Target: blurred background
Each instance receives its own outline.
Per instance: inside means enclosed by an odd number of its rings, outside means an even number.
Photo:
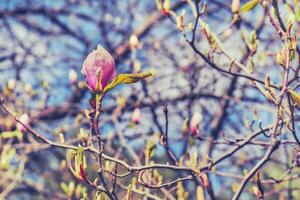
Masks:
[[[264,127],[270,126],[275,117],[274,107],[253,86],[249,80],[223,73],[211,68],[187,43],[186,38],[190,39],[195,19],[192,0],[171,0],[171,8],[178,15],[184,12],[184,32],[179,29],[172,16],[162,12],[159,0],[96,1],[90,0],[0,0],[0,95],[6,105],[32,128],[48,139],[73,145],[84,144],[89,136],[89,121],[86,116],[90,95],[84,84],[84,78],[80,71],[85,58],[99,43],[110,52],[115,60],[117,73],[137,73],[143,71],[151,71],[153,76],[135,84],[120,86],[105,96],[100,119],[100,128],[104,141],[104,153],[122,160],[133,166],[138,166],[146,163],[145,153],[147,146],[155,145],[154,152],[150,159],[156,163],[172,163],[160,142],[160,136],[165,130],[165,117],[163,108],[168,107],[169,144],[176,157],[183,163],[187,163],[196,155],[199,166],[204,166],[211,159],[218,158],[222,153],[235,146],[235,142]],[[28,131],[16,126],[14,120],[1,110],[0,117],[0,199],[81,199],[84,193],[91,199],[95,198],[96,192],[93,188],[78,181],[70,173],[66,159],[68,151],[39,143]],[[231,0],[206,0],[206,10],[200,17],[218,37],[229,54],[253,71],[252,76],[262,81],[267,74],[274,85],[280,84],[282,68],[276,62],[275,55],[281,48],[281,41],[266,16],[262,6],[258,6],[249,12],[241,15],[238,24],[232,24]],[[243,177],[264,154],[268,137],[260,135],[255,144],[249,145],[221,163],[209,174],[209,180],[213,188],[216,199],[230,199]],[[298,178],[276,184],[275,179],[280,179],[291,166],[296,155],[293,146],[282,145],[261,174],[262,179],[267,179],[264,189],[266,199],[300,199]],[[178,188],[183,188],[186,193],[182,195],[183,199],[196,199],[197,184],[192,181],[184,181],[182,186],[176,185],[167,189],[143,190],[162,199],[180,199]],[[233,62],[217,51],[212,50],[200,27],[196,31],[196,47],[221,68],[227,69]],[[294,20],[294,33],[298,35],[299,18],[297,14],[300,7],[298,1],[278,1],[284,21]],[[126,194],[126,188],[137,174],[121,179],[117,190],[121,200]],[[257,50],[253,55],[249,55],[246,42],[254,33],[259,41]],[[163,177],[163,182],[173,180],[186,173],[162,170],[159,177]],[[91,155],[87,155],[89,172],[96,177],[97,164]],[[245,189],[243,199],[254,199],[256,195],[251,186]],[[134,193],[132,199],[154,199],[156,198]],[[290,134],[281,134],[281,139],[288,140],[292,138]],[[190,131],[191,121],[195,122],[196,130]],[[296,174],[300,170],[294,166],[291,174]],[[297,55],[293,62],[297,67],[299,60]],[[242,5],[248,1],[241,1]]]

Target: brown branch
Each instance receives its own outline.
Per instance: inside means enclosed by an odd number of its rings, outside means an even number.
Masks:
[[[146,187],[150,189],[158,189],[166,187],[169,187],[179,182],[187,180],[192,180],[193,178],[193,176],[192,175],[188,175],[188,176],[182,178],[178,178],[175,180],[165,183],[163,183],[158,185],[154,185],[147,183],[144,182],[140,180],[139,179],[139,183]]]
[[[282,19],[280,13],[278,5],[278,0],[273,0],[272,3],[274,10],[275,10],[275,14],[278,20],[280,26],[283,31],[286,32],[286,29]]]
[[[271,130],[269,129],[271,128],[267,128],[263,130],[261,130],[250,135],[243,140],[238,142],[236,147],[234,147],[226,152],[214,161],[212,159],[211,163],[205,166],[200,168],[200,171],[209,170],[214,166],[216,165],[225,159],[231,156],[239,150],[245,146],[250,143],[250,141],[256,137],[264,132]]]
[[[169,121],[168,118],[168,110],[167,106],[164,106],[163,109],[165,116],[165,134],[161,136],[163,136],[163,145],[167,152],[169,156],[178,167],[179,163],[178,160],[173,152],[170,148],[169,145],[168,128]]]
[[[280,143],[280,141],[276,140],[274,140],[263,157],[252,169],[244,178],[235,194],[234,195],[232,199],[232,200],[236,200],[239,199],[239,198],[242,193],[242,192],[246,185],[249,181],[255,174],[270,158],[272,154],[278,147]]]

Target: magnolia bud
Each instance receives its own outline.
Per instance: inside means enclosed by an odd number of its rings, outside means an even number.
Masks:
[[[269,0],[264,0],[262,1],[262,5],[264,8],[268,7],[271,1]]]
[[[176,21],[178,30],[181,31],[183,31],[183,17],[184,16],[181,15],[177,16]]]
[[[140,108],[135,108],[132,114],[131,121],[134,123],[138,124],[140,121],[141,116],[141,112]]]
[[[286,49],[283,48],[280,52],[281,53],[277,53],[276,58],[277,63],[283,66],[284,67],[285,67],[287,60],[287,54]]]
[[[188,31],[192,31],[193,29],[193,24],[194,23],[190,22],[187,24],[188,30]]]
[[[240,8],[240,0],[232,0],[231,9],[232,13],[234,14],[239,12]]]
[[[183,31],[184,26],[183,23],[184,18],[185,14],[186,11],[184,9],[181,14],[179,16],[178,15],[176,19],[177,27],[179,30],[179,31]]]
[[[22,114],[19,118],[19,121],[23,123],[24,125],[28,127],[30,122],[30,121],[29,117],[27,113]],[[22,124],[18,123],[17,123],[16,127],[19,131],[23,132],[27,130],[26,129]]]
[[[111,79],[112,79],[115,72],[115,65],[114,60],[107,50],[102,47],[103,46],[98,45],[96,50],[94,50],[88,55],[83,64],[81,72],[82,72],[86,79],[87,85],[92,92],[96,92],[105,88],[105,87]]]
[[[69,79],[70,83],[74,84],[75,83],[76,83],[78,79],[77,74],[77,73],[74,69],[70,69],[69,72]]]
[[[30,93],[32,90],[32,86],[28,83],[27,82],[24,86],[24,92],[26,93]]]
[[[9,79],[7,84],[7,88],[10,90],[14,90],[14,89],[16,86],[16,80],[14,79]]]
[[[192,117],[190,123],[189,129],[192,134],[195,135],[199,132],[199,128],[198,127],[203,117],[200,112],[195,112]]]
[[[231,9],[233,16],[233,20],[236,21],[237,21],[239,17],[240,5],[240,0],[232,0]]]
[[[129,44],[131,49],[133,50],[137,48],[138,48],[139,42],[138,37],[134,34],[132,34],[129,39]]]

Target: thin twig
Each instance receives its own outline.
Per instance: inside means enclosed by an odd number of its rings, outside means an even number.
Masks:
[[[167,105],[163,107],[163,109],[165,117],[165,133],[163,137],[163,145],[167,152],[169,156],[176,165],[178,166],[179,164],[178,160],[173,152],[169,146],[168,128],[169,121],[168,120],[168,110]]]
[[[239,198],[242,193],[242,192],[246,185],[249,181],[255,174],[270,158],[272,154],[278,147],[280,143],[280,141],[276,140],[274,140],[263,157],[252,169],[244,178],[235,194],[234,195],[232,199],[232,200],[236,200],[239,199]]]

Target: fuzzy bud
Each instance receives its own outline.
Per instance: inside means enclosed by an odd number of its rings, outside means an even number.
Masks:
[[[108,83],[113,77],[115,72],[115,65],[113,57],[111,56],[107,50],[102,47],[103,46],[98,45],[96,50],[94,50],[88,55],[83,64],[81,72],[85,76],[87,85],[92,92],[98,92],[103,90]]]

